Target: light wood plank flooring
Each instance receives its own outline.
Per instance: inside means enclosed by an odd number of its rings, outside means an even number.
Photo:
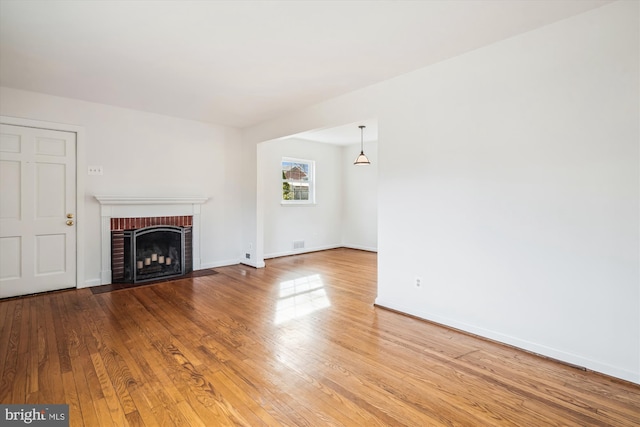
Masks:
[[[69,403],[71,426],[220,426],[224,425],[367,426],[511,425],[640,426],[640,387],[591,372],[586,372],[507,347],[373,306],[376,292],[376,254],[346,249],[339,249],[267,261],[267,268],[258,270],[240,265],[220,268],[217,275],[187,279],[94,295],[89,288],[0,301],[0,403]]]

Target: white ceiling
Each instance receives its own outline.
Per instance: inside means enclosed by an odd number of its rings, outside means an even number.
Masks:
[[[5,86],[242,128],[250,126],[292,111],[446,59],[508,37],[534,29],[610,2],[605,0],[311,1],[22,1],[0,0],[0,85]],[[345,127],[350,142],[360,142],[359,128],[354,124]],[[325,130],[325,137],[345,144],[344,135]]]
[[[337,145],[346,145],[356,143],[360,143],[362,137],[363,143],[374,142],[378,141],[378,123],[376,119],[365,119],[357,122],[337,127],[309,131],[290,136],[286,138],[294,138]],[[360,125],[365,126],[361,134]]]

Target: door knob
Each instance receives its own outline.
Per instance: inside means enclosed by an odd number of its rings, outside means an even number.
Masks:
[[[75,223],[74,222],[73,220],[67,220],[66,223],[66,225],[71,226]]]
[[[65,216],[69,219],[72,219],[74,215],[71,213],[69,213]]]

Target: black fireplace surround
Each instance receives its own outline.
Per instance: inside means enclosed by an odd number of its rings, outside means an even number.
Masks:
[[[191,242],[191,227],[169,226],[153,226],[142,228],[122,231],[124,239],[124,275],[119,282],[128,283],[138,283],[161,279],[181,276],[192,271]]]

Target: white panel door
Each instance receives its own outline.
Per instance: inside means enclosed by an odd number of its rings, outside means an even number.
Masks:
[[[0,129],[0,298],[9,297],[72,287],[76,287],[76,230],[75,225],[76,175],[76,133],[1,124]]]

